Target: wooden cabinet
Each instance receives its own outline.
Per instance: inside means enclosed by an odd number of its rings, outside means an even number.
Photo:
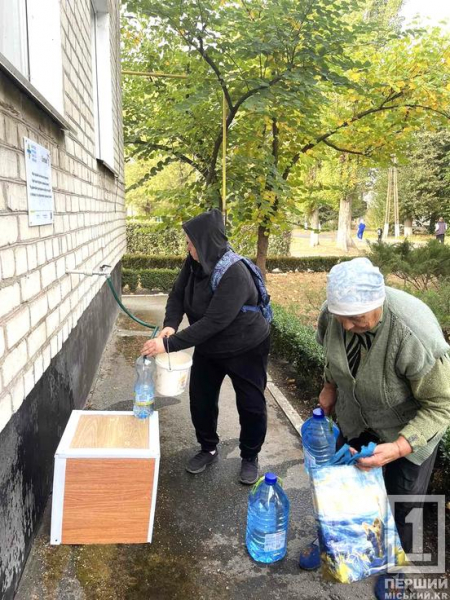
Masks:
[[[149,419],[139,420],[130,412],[106,411],[81,411],[73,410],[55,455],[52,509],[51,544],[79,544],[142,543],[151,542],[155,509],[160,455],[158,417],[157,411]]]

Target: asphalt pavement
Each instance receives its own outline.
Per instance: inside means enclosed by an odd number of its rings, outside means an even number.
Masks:
[[[295,412],[283,410],[282,393],[271,383],[266,395],[268,408],[268,433],[260,458],[260,473],[272,471],[282,478],[291,506],[287,556],[282,561],[269,565],[256,564],[247,553],[245,545],[246,512],[249,489],[238,482],[240,460],[238,444],[239,428],[234,393],[230,381],[226,378],[220,396],[219,434],[221,439],[219,461],[199,475],[186,473],[185,464],[198,448],[190,418],[187,392],[178,397],[157,399],[156,408],[159,414],[161,459],[153,539],[152,544],[124,545],[49,546],[51,498],[31,552],[16,596],[17,600],[314,600],[321,598],[336,600],[364,600],[373,598],[371,580],[345,585],[324,581],[320,572],[302,572],[297,565],[300,549],[315,536],[315,527],[308,479],[304,471],[300,437],[291,422],[296,420]],[[144,330],[121,313],[108,344],[86,407],[93,410],[131,410],[135,375],[134,363],[145,338]],[[124,302],[129,309],[147,322],[161,324],[167,296],[124,296]]]

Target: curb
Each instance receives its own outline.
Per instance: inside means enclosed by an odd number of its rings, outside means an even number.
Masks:
[[[302,418],[292,406],[288,400],[281,391],[272,381],[268,381],[267,388],[276,402],[288,419],[293,426],[299,436],[301,437],[300,431],[304,421]]]

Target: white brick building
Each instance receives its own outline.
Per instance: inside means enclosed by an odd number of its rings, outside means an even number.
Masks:
[[[83,406],[116,314],[116,308],[103,278],[92,278],[66,274],[69,269],[93,269],[104,263],[112,265],[114,285],[120,287],[120,261],[125,249],[125,224],[119,42],[119,0],[3,0],[0,4],[0,452],[3,463],[0,472],[0,597],[12,599],[36,524],[40,520],[51,485],[54,451],[71,410]],[[24,137],[50,151],[53,200],[53,223],[30,226]]]

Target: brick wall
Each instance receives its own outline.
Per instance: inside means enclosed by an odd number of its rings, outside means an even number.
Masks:
[[[64,116],[74,130],[65,132],[10,79],[0,71],[0,432],[40,379],[99,290],[105,284],[104,279],[65,274],[68,269],[92,269],[104,263],[115,267],[125,250],[125,222],[121,112],[119,44],[119,0],[110,0],[111,28],[111,49],[113,84],[113,112],[116,177],[96,160],[91,53],[90,0],[61,0],[61,31],[63,52]],[[24,135],[51,150],[55,212],[53,225],[29,227],[28,222],[23,139]]]

